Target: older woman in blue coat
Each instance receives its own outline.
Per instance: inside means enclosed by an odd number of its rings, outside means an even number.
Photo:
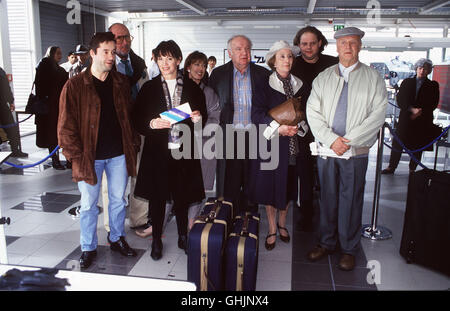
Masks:
[[[291,240],[286,225],[286,218],[288,210],[288,204],[290,200],[297,201],[295,188],[300,169],[299,162],[301,161],[299,149],[309,147],[300,145],[297,135],[304,135],[306,128],[297,126],[280,125],[269,116],[269,110],[281,104],[289,98],[302,96],[302,102],[303,109],[306,103],[306,96],[303,96],[307,91],[307,87],[301,80],[290,73],[294,58],[298,51],[298,47],[289,45],[286,41],[277,41],[271,48],[266,57],[266,62],[273,71],[270,76],[257,80],[256,85],[257,92],[252,101],[252,121],[259,129],[261,124],[268,126],[262,135],[268,140],[268,151],[271,147],[271,140],[279,136],[278,154],[279,162],[277,168],[270,170],[261,169],[262,162],[272,161],[259,158],[251,162],[251,175],[249,191],[249,199],[256,203],[266,205],[266,210],[269,223],[269,230],[265,243],[265,248],[271,251],[275,246],[278,227],[281,240],[287,243]],[[271,150],[271,155],[278,151]],[[280,217],[277,221],[277,210]]]

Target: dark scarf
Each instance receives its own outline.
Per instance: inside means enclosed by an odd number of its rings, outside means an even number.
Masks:
[[[294,94],[293,89],[291,83],[291,74],[289,74],[287,78],[285,78],[281,77],[276,71],[277,78],[282,82],[284,91],[287,98],[288,99],[293,98]],[[299,149],[298,142],[296,135],[294,136],[289,138],[289,149],[290,163],[294,163],[296,155],[299,153]]]

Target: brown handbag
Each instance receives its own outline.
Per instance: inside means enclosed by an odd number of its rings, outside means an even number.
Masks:
[[[287,100],[281,104],[269,110],[269,116],[271,117],[281,125],[295,126],[302,121],[306,119],[305,113],[301,106],[301,97],[294,97]]]

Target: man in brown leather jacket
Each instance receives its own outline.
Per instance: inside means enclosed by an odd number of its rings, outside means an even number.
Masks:
[[[125,239],[124,225],[126,213],[125,208],[126,204],[125,193],[129,176],[136,176],[136,157],[140,141],[138,135],[133,131],[129,118],[129,114],[132,107],[131,93],[125,76],[112,70],[115,63],[115,51],[116,45],[114,35],[109,33],[96,33],[91,40],[89,52],[92,58],[92,64],[89,68],[66,83],[60,96],[60,111],[58,125],[58,140],[65,156],[72,164],[72,176],[81,193],[80,228],[80,241],[82,253],[80,260],[80,268],[88,268],[95,257],[98,240],[97,235],[98,201],[102,175],[105,170],[108,178],[110,233],[111,250],[119,251],[123,256],[136,256],[136,252],[130,248]]]

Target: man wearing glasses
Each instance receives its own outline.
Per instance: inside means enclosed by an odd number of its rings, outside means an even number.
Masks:
[[[135,54],[131,48],[131,44],[133,40],[133,37],[126,26],[120,23],[115,23],[108,28],[114,34],[116,42],[116,69],[129,77],[130,85],[132,92],[132,97],[134,101],[140,88],[148,79],[147,67],[143,59]]]

